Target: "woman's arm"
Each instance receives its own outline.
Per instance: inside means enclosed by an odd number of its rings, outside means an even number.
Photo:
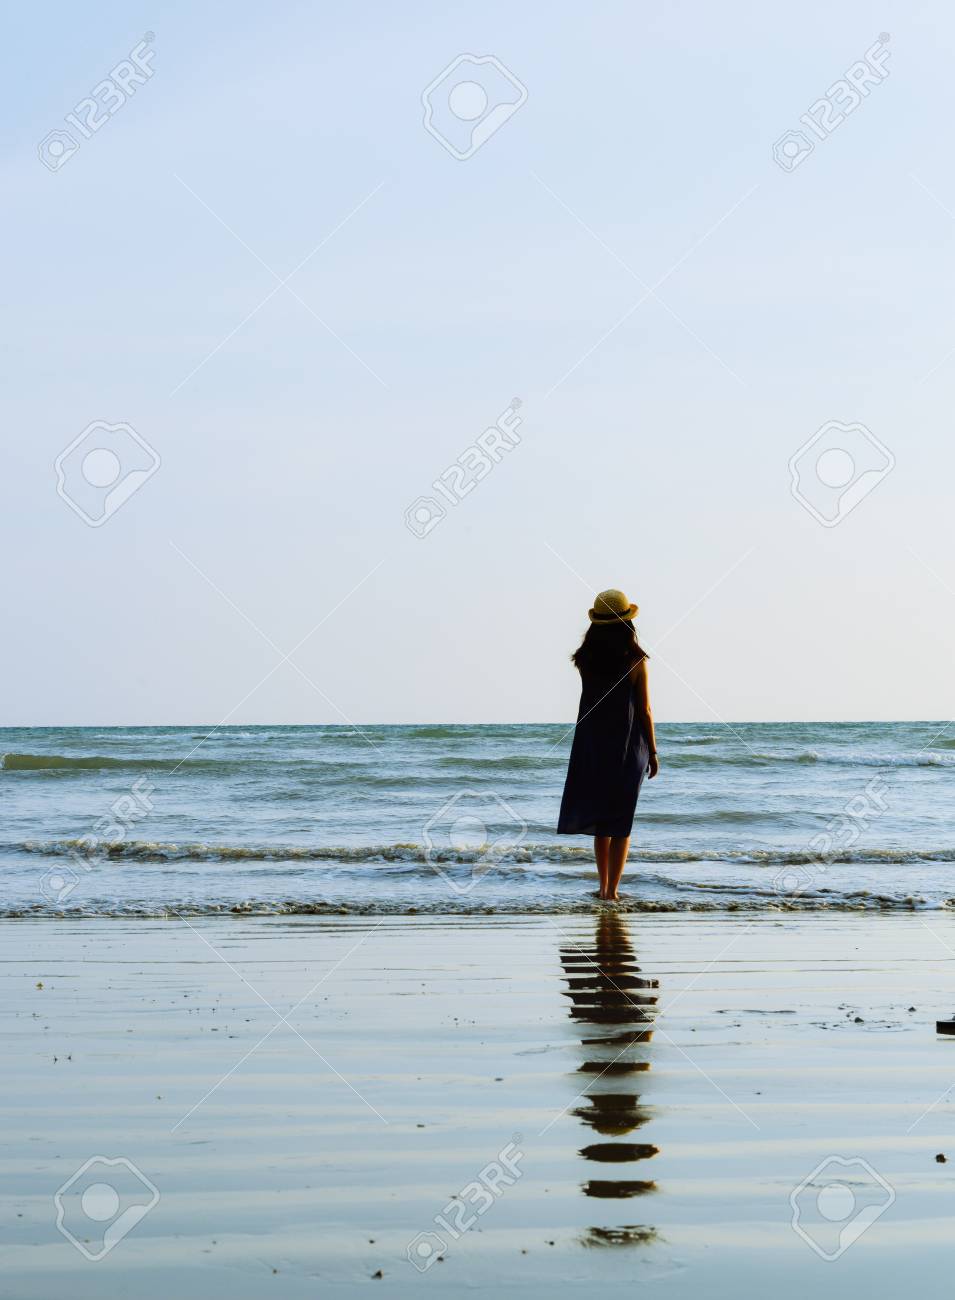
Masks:
[[[650,748],[648,775],[651,779],[657,774],[659,768],[652,711],[650,700],[646,659],[644,658],[634,665],[630,672],[630,679],[634,688],[636,709]]]

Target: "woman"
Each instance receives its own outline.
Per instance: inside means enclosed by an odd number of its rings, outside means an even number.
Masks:
[[[619,883],[625,867],[637,798],[645,776],[654,777],[659,769],[649,696],[645,654],[638,642],[632,622],[639,609],[618,590],[612,589],[599,593],[589,611],[590,627],[572,659],[582,678],[581,699],[557,828],[559,834],[592,834],[602,900],[617,901]]]

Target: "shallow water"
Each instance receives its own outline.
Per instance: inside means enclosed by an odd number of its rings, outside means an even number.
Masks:
[[[889,1300],[903,1283],[923,1300],[949,1295],[952,1215],[952,1041],[935,1038],[934,1017],[951,1009],[955,916],[619,916],[606,907],[593,916],[288,917],[5,921],[0,981],[0,1112],[7,1118],[0,1185],[6,1203],[0,1295],[26,1300],[229,1296],[233,1300],[345,1300],[364,1286],[403,1299],[467,1300],[488,1293],[534,1300],[587,1296],[628,1300],[644,1292],[668,1300],[806,1299]],[[120,1212],[110,1220],[86,1191],[115,1188]]]
[[[0,734],[2,914],[164,915],[173,912],[569,912],[592,907],[594,882],[590,841],[553,834],[572,730],[563,724],[477,726],[3,729]],[[658,727],[662,772],[641,794],[623,906],[632,910],[938,908],[955,896],[955,724],[940,723],[674,724]]]

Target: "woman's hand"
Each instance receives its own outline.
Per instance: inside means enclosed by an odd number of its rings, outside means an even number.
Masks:
[[[659,768],[658,756],[655,750],[650,754],[648,766],[648,775],[649,779],[653,778],[657,775]]]

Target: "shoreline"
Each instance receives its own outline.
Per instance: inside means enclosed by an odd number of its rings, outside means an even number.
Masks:
[[[471,904],[456,910],[445,899],[431,905],[376,901],[344,904],[332,901],[256,902],[236,906],[186,903],[178,906],[149,908],[137,905],[115,910],[54,909],[41,905],[0,910],[0,922],[26,922],[167,921],[171,922],[255,919],[336,918],[429,919],[549,918],[598,916],[611,907],[617,915],[636,918],[655,916],[681,917],[779,919],[791,916],[825,917],[934,915],[955,913],[955,897],[934,901],[908,896],[903,898],[880,895],[867,890],[833,900],[813,896],[773,897],[761,906],[748,901],[623,898],[614,903],[583,897],[577,904],[538,904],[520,903]]]

